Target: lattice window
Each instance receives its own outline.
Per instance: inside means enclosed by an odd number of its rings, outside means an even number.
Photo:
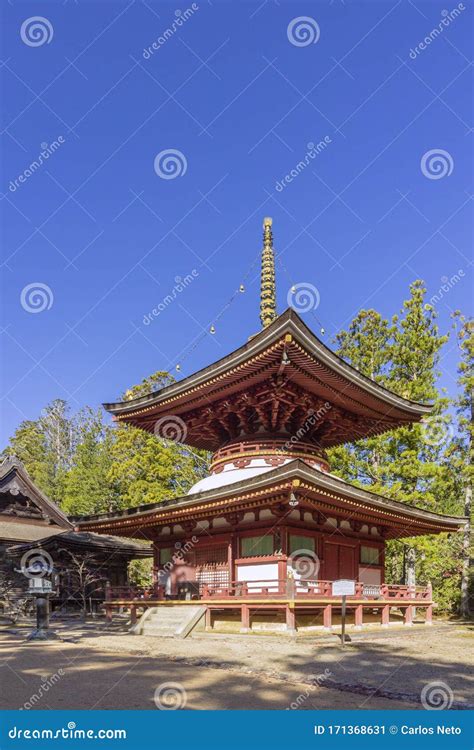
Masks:
[[[306,552],[315,552],[315,539],[304,535],[300,535],[290,534],[290,554],[297,552],[300,552],[302,555]]]
[[[223,564],[227,565],[228,559],[228,551],[227,546],[210,546],[208,547],[200,547],[195,549],[195,565],[201,567],[212,567]]]
[[[226,545],[219,546],[214,545],[206,547],[196,548],[194,552],[195,556],[196,574],[196,579],[201,587],[206,584],[212,589],[216,589],[228,586],[230,581],[228,566],[228,549]]]
[[[197,571],[197,580],[201,586],[202,585],[206,584],[213,588],[218,587],[225,587],[229,585],[229,574],[228,569],[201,569]]]
[[[380,552],[378,548],[369,546],[361,545],[360,552],[360,562],[364,564],[375,565],[380,565],[379,555],[380,557]]]
[[[272,534],[267,534],[269,535],[245,537],[241,539],[241,557],[254,557],[267,555],[272,555],[274,551],[274,539]]]

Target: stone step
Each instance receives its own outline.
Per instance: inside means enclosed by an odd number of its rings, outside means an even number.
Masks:
[[[183,622],[184,618],[170,617],[150,616],[146,621],[148,625],[148,623],[165,623],[170,625],[174,624],[178,625]]]
[[[174,638],[176,634],[176,629],[174,628],[168,629],[170,628],[143,628],[142,635],[146,636],[165,637],[169,637]]]
[[[131,632],[140,636],[140,634],[158,637],[186,637],[200,620],[203,616],[206,608],[202,606],[177,605],[172,606],[154,607],[144,613],[138,623],[131,628]]]

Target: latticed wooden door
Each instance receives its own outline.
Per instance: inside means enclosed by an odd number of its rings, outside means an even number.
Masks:
[[[228,587],[230,580],[228,562],[228,552],[227,545],[212,545],[194,550],[196,571],[196,577],[201,592],[204,585],[208,585],[210,589],[218,589]]]

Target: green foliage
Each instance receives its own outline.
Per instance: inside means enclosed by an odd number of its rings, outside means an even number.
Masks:
[[[130,561],[128,568],[128,578],[130,583],[142,588],[146,588],[151,586],[153,582],[153,562],[152,558],[148,558],[144,559],[138,559]]]
[[[55,502],[60,502],[64,492],[64,484],[66,475],[71,466],[75,447],[75,425],[69,414],[69,407],[65,401],[58,399],[51,402],[43,411],[38,420],[22,422],[11,439],[10,444],[5,453],[13,453],[21,459],[33,479],[44,492]]]
[[[40,421],[32,421],[28,420],[21,423],[11,438],[10,443],[4,451],[4,455],[16,455],[21,459],[32,479],[48,496],[53,497],[54,491],[54,476],[52,464],[48,461],[48,451],[45,434]]]
[[[115,427],[105,423],[101,409],[95,412],[89,406],[72,416],[66,402],[57,400],[47,406],[38,420],[23,422],[12,437],[5,453],[16,454],[40,488],[70,515],[82,515],[98,513],[156,502],[186,494],[190,487],[207,473],[208,458],[205,452],[195,452],[180,444],[159,439],[155,435],[121,423]],[[126,392],[125,398],[136,398],[174,382],[173,377],[160,370]]]
[[[347,480],[365,486],[369,485],[371,491],[435,512],[462,516],[463,477],[468,461],[459,444],[460,422],[456,424],[449,399],[437,389],[438,367],[441,350],[448,340],[448,336],[440,333],[436,321],[436,310],[425,302],[425,289],[422,281],[417,280],[410,287],[410,298],[403,303],[402,310],[389,321],[373,310],[363,310],[354,318],[347,331],[342,331],[336,338],[339,354],[360,371],[404,398],[433,405],[432,415],[424,423],[407,426],[374,438],[359,441],[352,445],[335,447],[330,453],[332,471]],[[440,608],[447,611],[454,610],[458,607],[462,564],[461,535],[442,535],[408,538],[387,543],[386,574],[388,582],[400,583],[406,579],[405,557],[409,546],[416,549],[416,580],[432,582],[435,596]]]
[[[77,427],[78,432],[76,449],[71,467],[65,478],[62,506],[67,513],[73,515],[81,515],[105,512],[118,508],[120,503],[110,479],[110,474],[112,467],[112,457],[113,435],[111,430],[104,423],[101,410],[95,412],[87,407],[81,414]]]

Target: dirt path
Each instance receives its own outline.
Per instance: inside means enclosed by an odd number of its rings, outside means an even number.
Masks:
[[[291,681],[256,675],[248,672],[243,664],[230,670],[196,666],[145,652],[139,638],[122,635],[100,635],[95,631],[91,631],[74,643],[57,641],[25,643],[22,635],[0,634],[0,706],[4,709],[32,708],[37,709],[156,709],[155,696],[159,707],[179,706],[191,709],[333,709],[382,708],[396,709],[416,707],[403,702],[363,696]],[[216,643],[188,641],[173,642],[173,651],[186,644],[194,653],[201,652],[204,646],[216,656],[220,651]]]
[[[17,633],[0,632],[0,659],[1,673],[0,704],[2,708],[17,708],[33,699],[34,708],[155,708],[154,693],[164,683],[177,683],[175,700],[179,703],[183,695],[188,708],[201,709],[370,708],[417,708],[410,698],[418,699],[426,686],[441,682],[446,685],[450,699],[459,704],[472,700],[473,686],[474,627],[441,625],[431,630],[407,630],[368,634],[354,639],[343,651],[337,640],[293,639],[271,636],[197,635],[184,640],[129,635],[122,621],[109,628],[100,623],[81,627],[73,622],[56,626],[65,640],[28,644],[24,642],[25,630],[19,629]],[[332,682],[346,688],[343,692],[327,687]],[[316,677],[323,686],[311,682]],[[372,689],[383,693],[371,695]]]

